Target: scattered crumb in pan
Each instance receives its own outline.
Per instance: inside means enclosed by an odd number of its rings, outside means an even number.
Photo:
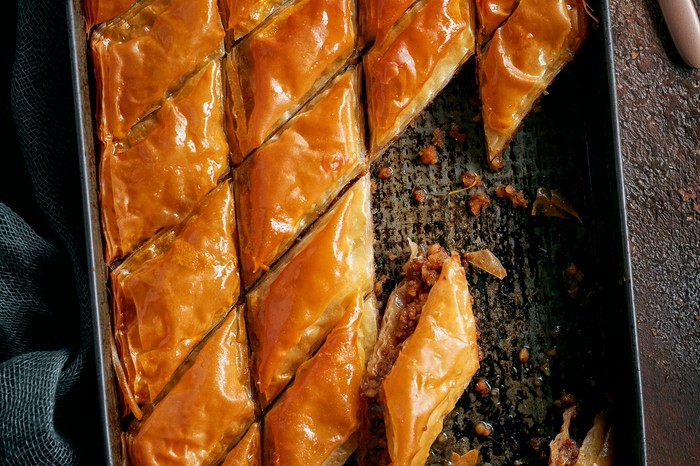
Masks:
[[[370,182],[370,190],[373,194],[376,191],[377,187],[376,183],[374,179],[371,179]]]
[[[474,387],[475,391],[481,395],[482,396],[487,396],[491,391],[491,387],[487,380],[483,377],[480,377],[476,382]]]
[[[505,198],[510,200],[514,208],[520,207],[527,208],[529,201],[525,197],[522,191],[517,190],[514,186],[509,184],[507,185],[500,185],[495,188],[495,193],[498,198]]]
[[[435,129],[432,134],[432,137],[431,141],[433,145],[439,148],[443,148],[444,146],[444,132],[439,128],[435,128]]]
[[[476,422],[474,426],[475,433],[479,436],[484,437],[490,437],[493,432],[493,428],[491,424],[482,420],[483,421]]]
[[[542,187],[537,189],[537,193],[535,201],[533,202],[531,215],[536,216],[558,217],[567,219],[576,218],[580,223],[582,220],[578,212],[567,198],[562,193],[555,189],[549,189]]]
[[[465,253],[463,256],[470,264],[500,279],[506,278],[507,273],[500,261],[490,250],[486,249]]]
[[[427,145],[420,150],[419,157],[420,162],[424,164],[437,164],[438,160],[438,156],[437,151],[435,145]]]
[[[465,188],[469,188],[481,186],[482,184],[481,176],[476,172],[474,172],[467,170],[462,173],[460,177],[463,184]]]
[[[412,197],[417,203],[422,204],[426,201],[427,197],[427,194],[425,190],[421,188],[418,188],[413,191]]]
[[[482,192],[477,192],[471,194],[468,202],[470,210],[474,216],[478,216],[482,209],[490,205],[490,197],[486,193]]]
[[[381,166],[383,167],[380,167],[377,173],[377,177],[382,180],[385,180],[389,178],[393,175],[393,170],[391,167],[385,166]]]
[[[464,455],[460,455],[456,452],[452,452],[451,458],[451,462],[452,466],[476,466],[479,461],[479,455],[478,450],[474,449],[473,450],[467,451]]]
[[[449,132],[449,136],[456,141],[461,144],[466,140],[466,134],[460,131],[458,126],[454,123],[452,123]]]
[[[530,351],[528,347],[526,346],[522,346],[518,352],[518,358],[521,363],[525,364],[529,362],[530,356]]]

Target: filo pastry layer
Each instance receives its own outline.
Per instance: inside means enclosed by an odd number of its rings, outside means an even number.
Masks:
[[[252,154],[235,172],[235,189],[239,230],[242,279],[247,288],[284,253],[302,230],[316,219],[324,211],[351,179],[357,176],[362,169],[366,169],[359,97],[361,85],[358,68],[352,68],[339,76],[284,127],[281,132]]]
[[[359,289],[366,294],[372,290],[374,275],[373,244],[370,205],[370,186],[369,175],[365,175],[356,182],[314,226],[311,232],[278,263],[273,271],[267,273],[247,295],[249,328],[253,353],[253,374],[262,407],[266,407],[290,381],[299,366],[318,349],[327,335],[340,320]]]
[[[260,422],[254,422],[250,427],[244,436],[229,452],[226,456],[221,466],[259,466],[262,464],[261,449],[262,444]]]
[[[153,401],[194,346],[223,316],[236,301],[239,294],[240,285],[234,236],[233,201],[231,182],[226,180],[207,196],[189,218],[174,229],[153,238],[111,273],[113,300],[112,304],[116,345],[119,357],[115,365],[125,400],[136,416],[140,417],[140,405]]]
[[[354,0],[300,0],[281,11],[262,27],[247,36],[233,47],[226,62],[229,88],[228,120],[232,160],[237,165],[254,149],[258,147],[336,74],[353,54],[356,40],[355,5]]]
[[[363,61],[367,91],[367,109],[370,134],[370,156],[373,160],[384,150],[389,142],[396,138],[445,86],[460,67],[474,52],[474,17],[471,3],[458,0],[425,0],[409,10],[380,42],[376,43],[364,56]]]
[[[192,364],[173,388],[155,407],[153,411],[142,423],[130,446],[130,458],[134,466],[155,464],[210,465],[220,462],[229,446],[241,438],[254,420],[255,408],[251,390],[246,333],[241,308],[234,308],[224,322],[205,343]]]
[[[504,24],[496,30],[480,57],[478,74],[485,136],[487,147],[487,160],[492,170],[503,167],[502,154],[535,102],[550,84],[563,67],[573,59],[587,33],[587,19],[582,0],[521,0],[516,9]]]
[[[277,464],[307,466],[319,465],[342,465],[356,449],[362,409],[360,383],[366,368],[366,360],[377,338],[377,319],[376,302],[373,297],[363,303],[362,291],[358,290],[353,301],[340,321],[331,332],[315,355],[299,367],[292,383],[265,415],[263,445],[267,464]]]
[[[104,143],[100,166],[100,196],[106,259],[108,263],[131,252],[133,248],[160,230],[178,224],[209,191],[215,187],[218,180],[229,170],[228,147],[223,127],[223,113],[221,67],[218,60],[209,62],[203,69],[186,82],[182,89],[164,102],[159,109],[132,128],[126,140],[120,143],[109,140]]]

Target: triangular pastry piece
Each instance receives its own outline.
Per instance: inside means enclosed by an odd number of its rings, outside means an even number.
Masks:
[[[363,395],[367,401],[366,427],[361,431],[359,460],[361,464],[386,464],[423,465],[427,459],[431,445],[442,429],[443,419],[453,408],[479,366],[476,326],[465,274],[459,255],[453,252],[451,257],[438,245],[431,246],[425,254],[419,254],[416,246],[412,244],[412,257],[404,268],[406,276],[389,297],[378,341],[370,357],[366,376],[362,384]]]
[[[269,272],[257,284],[247,295],[249,329],[253,354],[253,375],[262,405],[266,406],[277,396],[293,377],[296,369],[318,349],[326,336],[342,317],[358,290],[367,295],[373,288],[374,272],[371,215],[369,206],[370,196],[369,175],[365,175],[349,189],[313,227],[311,231]]]
[[[234,238],[233,198],[230,181],[227,180],[205,198],[192,215],[174,229],[155,237],[111,273],[114,330],[122,375],[119,379],[125,398],[135,415],[140,415],[138,406],[154,400],[195,345],[223,316],[236,301],[239,293],[238,262]]]
[[[97,135],[102,142],[108,139],[122,140],[135,122],[154,109],[169,93],[175,89],[208,58],[222,55],[224,33],[216,0],[144,0],[137,4],[124,15],[97,28],[92,35],[91,43],[97,94]]]
[[[505,23],[497,29],[492,38],[487,44],[478,60],[479,68],[478,74],[488,163],[493,170],[503,167],[503,153],[536,100],[540,97],[563,67],[573,59],[587,33],[587,17],[582,0],[522,0]]]
[[[266,464],[277,464],[307,466],[318,465],[342,465],[356,449],[362,409],[360,385],[366,366],[366,360],[376,340],[377,332],[376,302],[373,298],[366,303],[362,303],[362,293],[358,292],[341,320],[327,337],[323,345],[314,356],[299,367],[292,383],[265,415],[263,445]]]
[[[242,277],[246,289],[285,252],[303,228],[311,223],[322,213],[348,182],[365,167],[363,135],[364,129],[361,124],[359,94],[360,89],[359,70],[352,68],[336,78],[330,86],[305,107],[275,136],[250,156],[235,172],[235,185]]]
[[[242,309],[234,308],[221,326],[216,330],[172,389],[155,407],[148,417],[142,422],[130,445],[129,452],[133,466],[158,464],[207,465],[216,464],[221,461],[227,448],[243,436],[254,419],[255,411],[248,364],[248,349]]]
[[[366,80],[368,122],[370,130],[370,157],[375,158],[385,149],[389,142],[396,138],[445,86],[460,67],[474,52],[474,15],[471,3],[458,0],[425,0],[412,8],[399,20],[382,40],[377,42],[364,56],[363,61]]]
[[[247,36],[233,47],[227,59],[228,88],[229,134],[233,162],[237,165],[254,149],[258,147],[336,74],[353,54],[356,40],[355,0],[300,0],[281,11],[262,27]]]
[[[104,144],[100,164],[100,192],[106,260],[109,264],[115,259],[127,254],[138,244],[149,238],[159,230],[173,226],[183,219],[203,196],[216,186],[217,181],[229,170],[228,146],[223,127],[221,67],[218,61],[211,61],[204,69],[190,79],[177,94],[167,99],[159,109],[134,127],[123,144],[109,140]]]

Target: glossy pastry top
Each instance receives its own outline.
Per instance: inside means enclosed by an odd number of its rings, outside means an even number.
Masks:
[[[253,149],[261,145],[267,137],[283,123],[344,64],[354,50],[356,29],[354,22],[354,0],[301,0],[282,11],[261,29],[248,36],[233,48],[227,62],[229,70],[231,125],[229,132],[234,163],[238,164]]]
[[[87,30],[91,29],[95,25],[102,23],[124,13],[130,6],[134,4],[136,0],[85,0],[83,4]]]
[[[125,143],[114,144],[110,140],[104,144],[100,169],[100,189],[106,262],[127,254],[137,245],[161,229],[173,226],[183,219],[203,196],[215,187],[217,181],[228,169],[228,146],[223,128],[221,67],[218,61],[211,61],[201,72],[191,78],[175,96],[167,99],[159,109],[132,129]]]
[[[113,309],[115,338],[120,354],[126,380],[121,381],[124,393],[136,414],[135,404],[143,404],[155,398],[193,347],[235,302],[239,292],[238,264],[234,239],[233,199],[230,181],[226,181],[205,198],[193,214],[173,231],[155,238],[121,264],[112,274]]]
[[[254,364],[254,374],[263,407],[276,397],[293,376],[297,368],[319,347],[326,336],[341,318],[358,289],[368,293],[373,285],[373,257],[370,210],[369,174],[355,184],[314,227],[313,231],[303,239],[273,271],[265,275],[256,287],[247,294],[248,315]]]
[[[368,41],[375,40],[381,42],[391,27],[396,23],[412,4],[416,3],[417,0],[363,0],[361,13],[362,21],[362,33],[364,40]]]
[[[226,30],[232,34],[234,40],[237,40],[246,35],[259,25],[283,4],[291,0],[221,0],[220,5],[222,12],[222,16]]]
[[[360,422],[362,402],[360,394],[360,383],[366,364],[365,348],[372,345],[376,335],[376,310],[371,306],[363,306],[362,293],[358,291],[353,302],[348,308],[341,320],[328,336],[324,344],[312,358],[299,367],[293,382],[265,416],[264,451],[269,464],[297,465],[301,466],[326,464],[331,459],[339,465],[355,450]]]
[[[475,4],[478,18],[478,30],[479,42],[483,43],[489,40],[498,26],[504,22],[510,15],[517,5],[519,0],[475,0]]]
[[[261,439],[260,424],[255,421],[250,427],[245,435],[227,455],[221,466],[259,466],[262,464],[261,459]]]
[[[285,126],[280,134],[251,155],[236,171],[236,195],[239,230],[242,277],[246,288],[285,251],[301,230],[315,219],[359,170],[363,159],[363,144],[360,126],[358,94],[360,84],[356,70],[352,69],[338,77],[331,86]]]
[[[235,308],[198,353],[192,365],[173,388],[156,406],[150,416],[145,419],[131,444],[130,455],[133,465],[172,464],[214,464],[222,459],[225,449],[244,434],[254,418],[254,403],[249,384],[248,353],[244,321],[239,309]]]
[[[373,157],[405,128],[409,123],[447,83],[458,68],[474,52],[474,21],[470,3],[457,0],[427,0],[422,4],[417,5],[404,15],[381,43],[376,43],[364,57],[364,63],[367,86],[368,116],[371,133],[371,153]]]
[[[206,57],[221,54],[224,35],[216,0],[144,0],[119,19],[104,24],[95,30],[91,38],[91,43],[96,80],[97,100],[97,133],[101,141],[123,139],[133,124],[156,106],[189,75],[193,73]]]
[[[580,0],[522,0],[511,16],[495,33],[485,49],[480,60],[479,76],[482,105],[482,114],[488,147],[490,164],[496,168],[503,165],[498,155],[505,147],[536,99],[541,95],[564,65],[572,59],[586,34],[586,15]]]
[[[386,424],[388,447],[393,464],[412,465],[423,465],[427,459],[431,445],[442,429],[443,419],[453,408],[479,365],[476,329],[466,277],[458,253],[453,253],[451,258],[445,262],[439,279],[432,288],[422,309],[421,316],[413,334],[406,340],[389,374],[383,381],[384,416]]]

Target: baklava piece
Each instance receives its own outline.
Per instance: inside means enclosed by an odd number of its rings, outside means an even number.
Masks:
[[[478,74],[482,108],[482,117],[487,148],[487,161],[492,170],[503,167],[503,153],[536,100],[540,97],[563,67],[572,60],[587,33],[587,19],[582,0],[522,0],[508,20],[498,28],[480,56]]]
[[[217,182],[229,169],[228,146],[223,128],[221,66],[218,61],[212,61],[189,80],[177,94],[167,99],[159,109],[134,127],[123,143],[106,142],[103,147],[100,168],[100,192],[106,262],[110,263],[115,259],[127,254],[136,246],[160,230],[178,224],[209,191],[215,187]]]
[[[247,288],[285,252],[302,229],[314,221],[352,178],[358,175],[365,165],[359,97],[360,83],[357,69],[352,68],[335,79],[331,86],[319,95],[287,124],[283,130],[250,156],[235,172],[235,190],[239,230],[242,279]]]
[[[365,175],[335,203],[333,207],[315,224],[313,229],[270,272],[263,276],[254,289],[247,294],[249,328],[253,355],[253,375],[263,408],[267,406],[290,381],[299,366],[311,356],[342,317],[358,290],[367,295],[372,290],[374,274],[369,175]]]
[[[145,0],[138,3],[124,15],[97,28],[92,35],[91,43],[97,94],[97,135],[101,141],[124,139],[132,125],[154,109],[169,93],[180,87],[186,78],[196,72],[205,62],[206,57],[220,57],[223,51],[224,33],[216,0]]]
[[[430,447],[442,429],[443,419],[454,407],[479,365],[476,324],[465,274],[459,255],[453,252],[451,256],[438,245],[433,245],[422,255],[412,243],[412,257],[404,268],[405,277],[389,298],[378,341],[369,360],[367,374],[362,383],[362,391],[367,403],[367,415],[360,440],[359,460],[363,464],[400,464],[423,465],[428,457]]]
[[[385,37],[368,51],[363,60],[367,89],[368,121],[371,135],[370,154],[372,159],[376,158],[391,141],[396,138],[444,87],[461,66],[474,52],[474,18],[471,3],[458,0],[425,0],[409,10],[391,29]]]
[[[255,417],[255,408],[250,383],[248,360],[248,348],[242,310],[234,308],[224,322],[205,343],[191,365],[172,389],[155,407],[151,414],[142,422],[130,445],[130,457],[134,466],[155,464],[210,465],[221,461],[226,450],[243,436]]]
[[[336,74],[354,53],[356,33],[354,0],[300,0],[281,11],[262,27],[247,36],[233,47],[226,62],[227,68],[230,101],[227,107],[232,159],[237,166],[253,149],[258,147]]]
[[[292,383],[265,416],[263,442],[267,464],[277,464],[307,466],[318,465],[342,465],[356,449],[362,409],[360,385],[366,366],[366,360],[377,338],[377,324],[376,303],[374,298],[362,303],[362,294],[358,292],[341,320],[327,337],[323,345],[313,357],[300,366]]]
[[[225,181],[204,199],[192,215],[174,229],[156,236],[111,273],[113,324],[118,356],[115,365],[125,401],[137,418],[142,414],[139,405],[153,402],[176,370],[199,340],[217,323],[236,301],[239,293],[238,263],[234,238],[233,198],[230,181]]]

